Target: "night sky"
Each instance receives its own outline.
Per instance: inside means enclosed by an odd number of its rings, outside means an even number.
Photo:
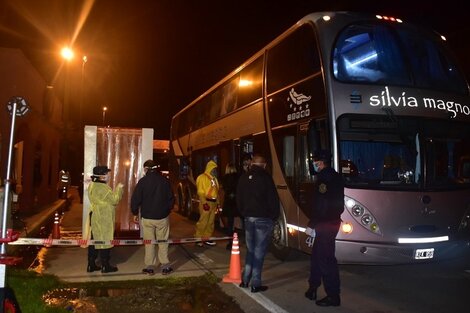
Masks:
[[[67,0],[0,0],[0,46],[22,49],[49,85],[53,85],[59,98],[64,95],[63,89],[66,81],[71,95],[70,105],[73,114],[82,100],[83,122],[90,125],[102,125],[102,107],[107,106],[106,124],[123,127],[154,127],[156,139],[168,139],[171,118],[174,114],[204,92],[302,17],[311,12],[329,10],[344,10],[363,11],[394,16],[428,26],[445,35],[468,78],[470,74],[470,40],[469,15],[465,1],[444,1],[439,7],[428,1],[365,1],[355,0],[333,1],[303,1],[293,0],[281,1],[169,0],[103,0],[89,1]],[[58,52],[64,44],[71,42],[72,38],[76,57],[66,68]],[[84,54],[88,60],[84,65],[81,59]]]

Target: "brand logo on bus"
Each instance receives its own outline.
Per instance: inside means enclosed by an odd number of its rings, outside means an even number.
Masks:
[[[456,102],[426,97],[419,98],[413,96],[409,96],[404,92],[397,96],[390,93],[389,88],[387,87],[378,95],[372,95],[369,101],[369,105],[375,107],[381,106],[384,107],[403,107],[416,108],[421,107],[433,110],[441,110],[449,112],[451,118],[455,118],[459,114],[470,115],[470,107]]]
[[[287,100],[289,104],[289,108],[291,112],[287,116],[287,121],[291,121],[307,117],[310,115],[309,103],[308,102],[313,97],[304,95],[305,94],[298,93],[292,88],[289,93],[289,96]]]

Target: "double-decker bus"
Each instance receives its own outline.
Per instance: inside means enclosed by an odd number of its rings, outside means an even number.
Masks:
[[[470,101],[468,84],[447,48],[445,38],[438,33],[393,17],[345,12],[322,12],[306,16],[179,112],[172,119],[170,144],[172,169],[170,173],[180,210],[187,215],[198,210],[195,198],[194,178],[203,171],[207,161],[212,158],[218,163],[221,176],[227,162],[235,162],[240,168],[244,155],[259,152],[267,156],[280,199],[282,211],[274,229],[273,244],[275,254],[284,258],[291,247],[310,252],[305,232],[312,205],[315,177],[312,167],[314,153],[320,149],[329,149],[333,155],[332,166],[343,176],[345,183],[344,212],[336,243],[336,256],[341,263],[384,264],[411,263],[452,258],[469,250],[470,218]]]

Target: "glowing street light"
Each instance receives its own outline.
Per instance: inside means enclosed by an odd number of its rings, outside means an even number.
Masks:
[[[69,47],[67,46],[62,48],[61,53],[62,58],[68,61],[72,60],[74,57],[74,53],[72,49]]]

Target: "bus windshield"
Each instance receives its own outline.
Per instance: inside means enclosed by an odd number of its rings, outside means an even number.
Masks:
[[[340,170],[345,178],[346,184],[350,187],[386,189],[445,189],[470,188],[470,125],[452,121],[389,116],[365,116],[346,116],[339,119],[340,160]]]
[[[437,90],[467,95],[468,89],[465,80],[452,60],[437,41],[426,34],[408,26],[396,23],[391,24],[381,23],[369,23],[367,24],[353,24],[344,29],[336,42],[333,54],[333,69],[335,78],[345,83],[363,83],[384,84]]]

